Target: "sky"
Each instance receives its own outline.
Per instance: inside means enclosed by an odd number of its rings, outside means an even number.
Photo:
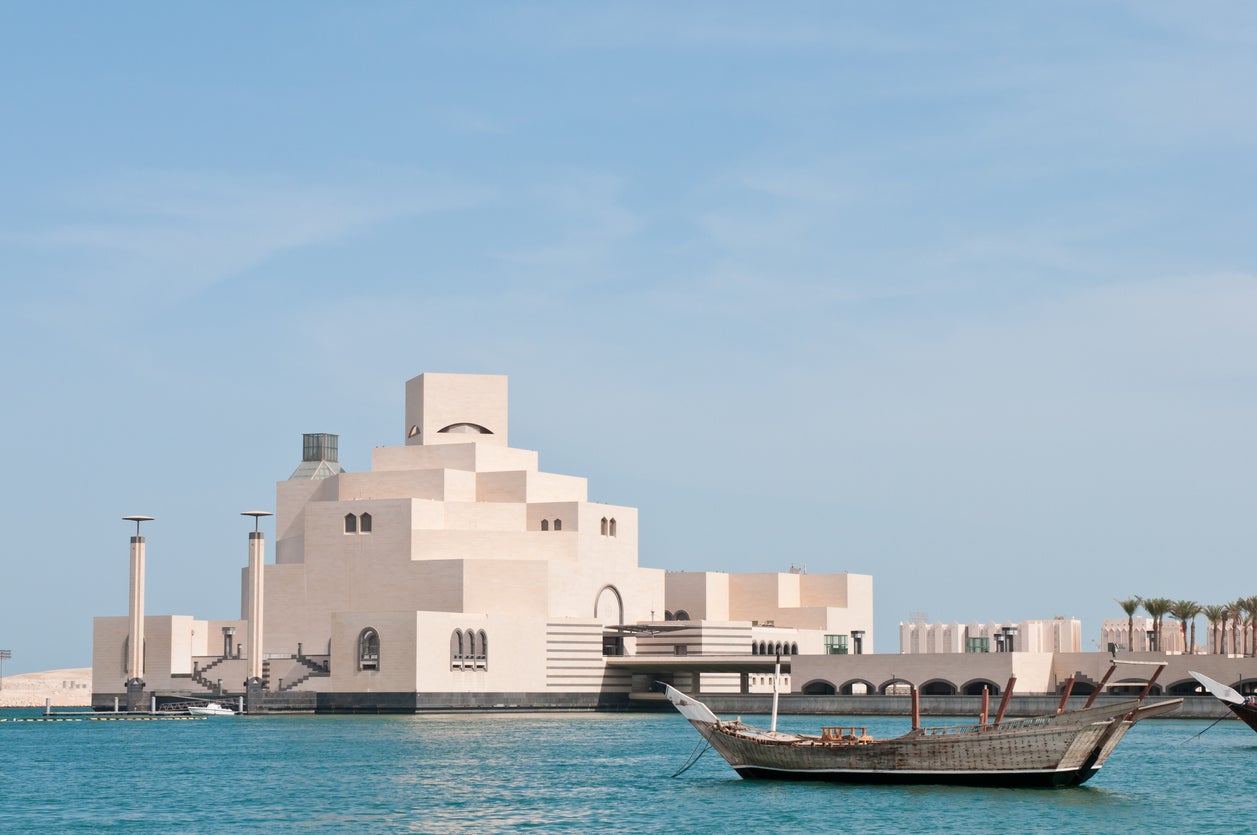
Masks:
[[[1030,2],[1022,3],[530,3],[4,4],[0,10],[0,339],[6,547],[0,574],[0,647],[13,651],[4,673],[90,665],[92,616],[127,613],[129,514],[148,514],[147,613],[238,618],[251,508],[274,509],[274,486],[300,463],[302,432],[338,432],[344,467],[367,470],[372,447],[402,444],[404,380],[426,371],[509,375],[512,446],[539,450],[542,470],[588,477],[590,498],[640,508],[640,564],[674,570],[857,572],[874,576],[875,650],[898,652],[898,622],[1081,618],[1086,650],[1130,594],[1221,603],[1256,593],[1257,489],[1257,6],[1243,2]]]

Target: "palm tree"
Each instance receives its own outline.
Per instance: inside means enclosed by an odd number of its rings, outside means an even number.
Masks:
[[[1133,616],[1141,604],[1141,598],[1138,596],[1133,596],[1129,598],[1115,601],[1119,606],[1128,616],[1127,650],[1134,650],[1133,625]]]
[[[1202,611],[1208,622],[1210,634],[1210,654],[1219,654],[1218,629],[1220,622],[1222,625],[1222,631],[1225,632],[1225,624],[1226,610],[1224,606],[1217,604],[1210,604],[1202,607]]]
[[[1239,650],[1239,630],[1241,618],[1241,609],[1238,600],[1227,603],[1227,607],[1229,619],[1231,623],[1231,654],[1238,654]]]
[[[1149,648],[1153,651],[1160,651],[1162,646],[1161,633],[1164,616],[1170,611],[1173,601],[1168,598],[1147,598],[1142,600],[1142,605],[1153,620],[1154,646]]]
[[[1169,613],[1175,618],[1179,620],[1185,653],[1195,654],[1195,641],[1196,619],[1201,612],[1202,607],[1198,602],[1187,600],[1177,600],[1172,603]],[[1188,644],[1188,621],[1191,621],[1191,640]]]
[[[1245,598],[1238,601],[1246,615],[1245,620],[1245,650],[1247,655],[1248,645],[1248,636],[1252,631],[1253,635],[1253,654],[1257,654],[1257,632],[1253,632],[1252,627],[1257,619],[1257,596]]]

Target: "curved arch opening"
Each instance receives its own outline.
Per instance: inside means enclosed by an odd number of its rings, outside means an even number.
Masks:
[[[1141,679],[1127,678],[1113,684],[1108,687],[1107,692],[1114,695],[1129,695],[1138,696],[1144,689],[1147,684],[1147,679]],[[1151,696],[1157,696],[1162,695],[1162,688],[1160,684],[1153,684],[1147,694]]]
[[[462,669],[465,653],[464,635],[461,629],[456,629],[451,633],[450,646],[450,651],[451,669]]]
[[[493,434],[490,430],[478,424],[467,422],[462,422],[449,425],[439,430],[438,433],[457,434],[484,434],[488,435]]]
[[[374,628],[368,627],[361,631],[358,640],[358,668],[363,671],[378,670],[380,666],[380,636]]]
[[[1201,695],[1206,693],[1203,687],[1194,679],[1184,679],[1172,683],[1165,688],[1165,692],[1169,695]]]
[[[919,688],[922,695],[957,695],[958,689],[954,683],[943,679],[935,679],[926,682]]]
[[[839,692],[844,695],[868,695],[874,693],[876,689],[875,685],[870,681],[859,679],[854,679],[843,683],[839,688]]]
[[[885,682],[878,688],[878,692],[883,695],[910,695],[912,687],[912,683],[906,680],[895,678]]]
[[[600,616],[600,610],[605,613],[608,611],[608,607],[614,607],[613,618],[610,622],[614,625],[624,625],[624,610],[622,596],[614,585],[609,584],[603,586],[597,594],[594,607],[594,618],[602,618],[604,624],[608,622],[606,614]],[[677,619],[680,619],[681,612],[677,612]]]
[[[836,695],[837,689],[831,682],[824,680],[812,680],[803,685],[801,692],[806,695]]]
[[[984,679],[975,679],[967,682],[961,686],[961,694],[966,695],[982,695],[984,685],[987,688],[990,695],[1001,695],[1001,687],[992,681]]]

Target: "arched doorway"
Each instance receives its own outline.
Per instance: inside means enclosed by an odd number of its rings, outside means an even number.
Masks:
[[[596,596],[594,606],[594,617],[602,622],[607,629],[603,632],[603,656],[624,656],[624,641],[623,632],[620,628],[624,623],[624,608],[622,598],[616,586],[608,584],[602,587]]]
[[[837,691],[833,684],[824,680],[813,680],[803,686],[801,692],[806,695],[835,695]]]
[[[922,695],[957,695],[957,687],[949,681],[939,679],[935,679],[922,684],[919,689]]]
[[[992,681],[983,679],[976,679],[965,683],[960,689],[963,695],[981,695],[985,686],[990,695],[999,695],[1002,689]]]
[[[876,692],[876,688],[870,681],[857,679],[848,681],[842,684],[839,688],[839,692],[844,695],[868,695]]]

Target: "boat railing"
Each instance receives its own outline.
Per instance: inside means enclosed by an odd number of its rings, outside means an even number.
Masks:
[[[1027,729],[1051,725],[1056,722],[1057,716],[1040,716],[1018,719],[1006,720],[998,724],[959,725],[947,726],[923,727],[920,732],[924,735],[951,735],[983,733],[998,730]]]

